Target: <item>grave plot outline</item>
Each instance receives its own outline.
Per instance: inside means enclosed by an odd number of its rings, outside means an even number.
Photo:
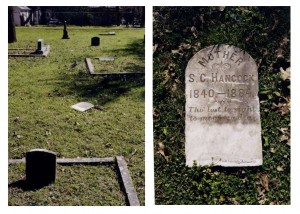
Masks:
[[[191,166],[195,165],[200,165],[232,167],[257,166],[262,165],[262,153],[261,130],[260,110],[258,94],[258,73],[257,66],[253,58],[245,51],[234,46],[221,44],[207,47],[199,51],[190,59],[186,67],[185,74],[185,94],[186,98],[185,109],[185,143],[186,165]]]
[[[56,159],[56,163],[60,165],[70,166],[73,165],[99,165],[114,164],[118,167],[116,172],[118,176],[122,183],[122,190],[125,194],[126,204],[130,206],[140,206],[140,203],[138,198],[131,178],[130,173],[128,169],[127,164],[123,156],[118,156],[114,157],[96,158],[60,158]],[[25,158],[21,158],[23,159],[9,159],[8,161],[8,165],[15,164],[25,163],[26,165],[26,161]]]
[[[22,54],[8,53],[8,57],[47,57],[50,51],[50,45],[44,45],[44,40],[42,39],[38,39],[37,44],[37,49],[31,48],[9,48],[8,51],[13,50],[25,51],[32,50],[36,50],[32,52],[31,52],[27,54]]]
[[[85,58],[86,66],[88,70],[88,72],[92,75],[113,75],[130,74],[145,74],[145,72],[143,71],[136,71],[128,72],[130,71],[124,72],[119,72],[121,71],[115,72],[108,72],[110,71],[103,72],[99,72],[95,71],[95,66],[93,65],[91,60],[94,59],[98,59],[100,61],[114,61],[115,57],[94,57],[92,58]],[[145,57],[137,57],[135,58],[141,59],[145,59]]]

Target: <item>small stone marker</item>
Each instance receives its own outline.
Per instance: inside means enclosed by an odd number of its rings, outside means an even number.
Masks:
[[[72,108],[79,111],[83,112],[89,109],[94,107],[94,105],[90,103],[86,102],[81,102],[79,103],[78,103],[74,105],[71,106],[71,108]]]
[[[260,111],[258,93],[258,73],[256,64],[252,57],[244,51],[236,47],[227,45],[215,45],[201,50],[192,57],[187,66],[185,75],[186,91],[186,96],[185,141],[186,163],[189,166],[193,166],[194,161],[199,165],[240,166],[255,166],[262,165],[262,151],[261,134]]]
[[[44,40],[42,39],[38,39],[37,51],[43,51],[44,44]]]
[[[98,37],[93,37],[91,40],[91,46],[99,46],[100,44],[100,38]]]
[[[70,39],[68,35],[67,26],[66,25],[66,21],[64,21],[64,26],[63,35],[62,39]]]
[[[56,153],[43,149],[33,149],[26,153],[26,182],[32,187],[41,187],[49,184],[55,182],[56,172]]]

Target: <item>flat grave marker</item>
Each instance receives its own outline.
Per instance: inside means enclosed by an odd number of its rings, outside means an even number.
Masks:
[[[106,33],[99,33],[99,35],[109,35],[107,36],[112,35],[116,35],[116,33],[114,32],[108,32]]]
[[[72,108],[79,111],[83,112],[90,109],[94,107],[94,105],[90,103],[86,102],[81,102],[79,103],[78,103],[74,105],[71,106],[71,108]]]
[[[185,142],[186,162],[187,166],[200,165],[213,165],[237,167],[240,166],[255,166],[262,165],[262,153],[261,132],[260,111],[258,93],[258,73],[256,64],[252,57],[243,50],[233,46],[225,45],[214,45],[201,50],[192,57],[188,63],[185,74],[186,94]]]

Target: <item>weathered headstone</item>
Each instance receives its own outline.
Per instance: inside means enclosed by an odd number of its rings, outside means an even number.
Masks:
[[[26,153],[26,180],[28,184],[32,187],[41,187],[49,184],[55,182],[56,172],[56,153],[43,149],[34,149]]]
[[[186,158],[186,165],[193,166],[194,162],[198,165],[242,166],[255,166],[262,165],[262,151],[261,134],[260,111],[258,93],[258,73],[256,64],[252,57],[243,50],[233,46],[225,45],[215,45],[203,49],[196,53],[188,63],[185,74],[186,92],[185,144]]]
[[[98,37],[93,37],[91,40],[91,46],[99,46],[100,44],[100,38]]]
[[[63,35],[62,39],[70,39],[68,35],[67,26],[66,25],[66,21],[64,21],[64,26]]]

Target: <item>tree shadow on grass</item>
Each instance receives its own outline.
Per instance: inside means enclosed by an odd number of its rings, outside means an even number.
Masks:
[[[24,191],[35,191],[40,189],[48,185],[49,184],[34,184],[29,182],[25,179],[21,179],[21,180],[16,181],[9,184],[8,187],[9,188],[18,188],[23,190]]]
[[[107,75],[98,75],[94,76],[84,73],[80,73],[73,75],[63,74],[62,79],[71,79],[73,80],[59,83],[59,90],[64,91],[60,94],[67,95],[72,95],[78,97],[79,101],[83,101],[85,99],[97,99],[99,104],[103,105],[114,100],[130,91],[132,89],[144,86],[144,74],[126,74],[113,75],[115,74]],[[136,97],[141,101],[145,100],[144,99],[144,90],[141,95]]]
[[[125,46],[125,48],[114,49],[113,52],[112,50],[113,55],[120,56],[120,55],[124,56],[128,55],[132,55],[136,57],[144,57],[145,55],[145,44],[143,39],[138,39],[133,42]]]
[[[87,98],[98,99],[99,104],[103,105],[114,100],[130,91],[130,90],[136,88],[145,86],[145,78],[144,73],[119,74],[99,75],[91,75],[87,73],[83,72],[75,73],[61,73],[59,79],[68,81],[62,81],[58,83],[58,87],[51,93],[55,96],[63,96],[68,95],[78,97],[79,100],[82,101]],[[125,56],[144,57],[144,47],[143,38],[139,39],[136,39],[132,42],[128,44],[125,48],[121,48],[113,50],[113,52],[120,56]],[[125,71],[136,72],[134,71],[140,72],[145,70],[145,66],[142,66],[142,64],[129,63],[124,67]],[[144,101],[144,90],[140,96],[135,96],[142,101]],[[95,70],[97,73],[97,67]]]

